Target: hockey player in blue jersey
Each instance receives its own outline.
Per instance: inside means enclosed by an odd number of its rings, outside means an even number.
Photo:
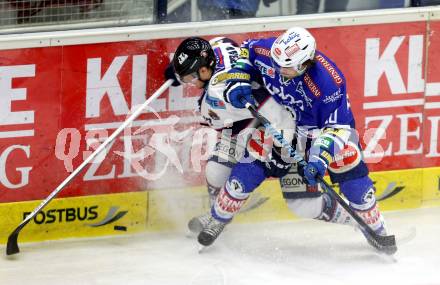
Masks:
[[[335,203],[324,196],[322,208],[316,199],[324,194],[316,190],[317,176],[324,176],[327,170],[333,183],[338,183],[341,191],[347,199],[351,208],[378,234],[386,235],[384,220],[377,205],[373,183],[369,176],[368,168],[363,160],[353,117],[348,100],[344,75],[328,57],[316,49],[316,40],[305,28],[295,27],[288,30],[278,38],[257,39],[245,41],[241,48],[241,56],[230,73],[242,73],[250,75],[251,80],[261,80],[266,88],[277,102],[287,107],[297,116],[296,149],[303,152],[308,162],[306,166],[300,171],[310,185],[304,189],[292,189],[282,184],[283,194],[290,209],[301,217],[322,219],[339,223],[344,223],[337,218],[340,213],[331,210]],[[225,99],[237,108],[245,108],[244,102],[254,103],[250,90],[250,82],[246,80],[230,79],[225,94]],[[245,78],[245,76],[235,76],[235,78]],[[285,178],[297,173],[289,173]],[[242,183],[246,185],[247,177]],[[327,217],[323,218],[324,213]]]
[[[207,181],[213,201],[210,213],[191,219],[190,228],[193,232],[200,232],[198,238],[199,242],[204,245],[211,245],[222,231],[225,225],[230,222],[249,196],[252,191],[268,177],[281,177],[282,190],[290,209],[301,216],[342,224],[354,224],[348,213],[328,194],[318,192],[316,187],[296,187],[288,182],[301,180],[296,170],[296,166],[292,167],[287,154],[283,157],[281,148],[275,141],[273,149],[267,136],[262,129],[259,137],[252,137],[244,147],[245,156],[227,160],[222,166],[216,160],[218,149],[209,161],[206,170]],[[205,66],[201,63],[200,55],[205,53],[210,54],[207,50],[181,51],[179,46],[174,58],[174,68],[181,82],[197,84],[199,88],[205,88],[205,92],[200,101],[201,113],[210,126],[216,129],[222,128],[223,120],[228,119],[233,121],[233,126],[242,119],[248,119],[250,114],[240,105],[234,106],[241,94],[258,106],[261,113],[273,122],[275,127],[283,131],[288,140],[292,140],[289,130],[294,125],[292,116],[284,110],[276,107],[282,105],[276,103],[277,97],[271,96],[267,100],[252,89],[249,75],[243,74],[243,70],[235,70],[231,71],[229,67],[223,68],[214,64]],[[219,59],[218,63],[223,62],[222,58],[228,58],[227,53],[236,51],[231,46],[220,49],[214,46],[215,57]],[[255,80],[251,83],[255,87],[257,81],[261,81],[261,76],[253,76]],[[214,97],[220,103],[213,107],[210,103]],[[212,111],[217,113],[216,119],[209,118]],[[248,94],[247,90],[257,95],[257,100]],[[287,105],[293,114],[297,113],[291,105]],[[305,136],[297,136],[302,143]],[[184,66],[197,66],[190,70]],[[266,71],[272,76],[273,69]],[[225,76],[225,71],[229,71],[229,76]],[[217,107],[222,104],[223,108],[219,109]],[[312,140],[303,143],[308,145]],[[209,76],[204,75],[210,70]],[[246,54],[244,48],[241,53]],[[266,52],[259,49],[258,52]],[[226,78],[229,84],[225,84]],[[195,49],[192,45],[188,46]]]

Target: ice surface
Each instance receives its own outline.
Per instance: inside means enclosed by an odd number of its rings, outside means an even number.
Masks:
[[[296,221],[241,225],[230,225],[214,245],[199,255],[196,240],[185,236],[184,232],[164,233],[149,233],[132,236],[95,239],[70,240],[29,244],[21,244],[21,253],[12,259],[0,258],[0,284],[125,284],[199,284],[208,285],[309,284],[342,285],[354,284],[429,285],[440,284],[440,207],[399,212],[389,212],[385,213],[389,229],[397,236],[399,249],[395,256],[395,261],[377,253],[367,244],[360,232],[349,227],[329,224],[317,221]]]

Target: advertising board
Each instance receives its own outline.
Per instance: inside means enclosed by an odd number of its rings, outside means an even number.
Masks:
[[[92,151],[98,142],[104,140],[127,116],[131,110],[141,103],[164,82],[163,71],[181,38],[148,40],[5,50],[0,51],[0,178],[0,203],[44,199]],[[440,57],[440,22],[419,22],[375,24],[314,28],[309,29],[317,40],[318,48],[336,62],[347,78],[349,98],[360,134],[365,156],[372,171],[399,170],[428,168],[440,165],[440,148],[438,140],[440,125],[440,74],[438,64]],[[193,140],[201,129],[196,109],[199,90],[180,86],[170,88],[115,141],[105,153],[89,166],[61,192],[60,197],[70,197],[151,190],[162,188],[184,188],[204,185],[203,162],[191,156],[196,145]],[[275,36],[282,31],[268,31],[225,35],[239,42],[248,38]],[[431,198],[437,195],[421,192]],[[208,40],[219,35],[205,36]]]

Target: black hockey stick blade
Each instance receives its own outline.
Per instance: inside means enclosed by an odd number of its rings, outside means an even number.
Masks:
[[[18,238],[19,234],[24,227],[28,224],[33,217],[39,213],[41,209],[49,203],[58,192],[54,191],[41,204],[29,215],[21,222],[13,232],[9,235],[7,243],[6,252],[7,255],[11,255],[16,254],[20,252],[18,245]]]
[[[18,245],[18,236],[20,231],[22,227],[20,227],[21,225],[18,227],[9,235],[7,243],[6,253],[7,255],[11,255],[16,254],[20,252]]]
[[[374,236],[372,236],[368,233],[367,232],[367,237],[368,243],[381,252],[383,252],[389,255],[393,255],[397,250],[396,242],[395,237],[394,235],[382,236],[379,235],[374,233]]]

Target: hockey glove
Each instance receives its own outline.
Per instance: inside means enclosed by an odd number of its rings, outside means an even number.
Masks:
[[[313,186],[317,184],[316,180],[318,176],[323,177],[324,176],[329,164],[332,162],[332,157],[327,151],[316,146],[313,146],[310,151],[309,159],[307,165],[301,170],[299,170],[300,174],[302,172],[308,183]]]
[[[174,87],[181,85],[181,84],[177,78],[175,73],[174,68],[172,63],[169,63],[164,72],[164,76],[166,80],[167,80],[171,79],[175,81],[173,81],[172,86],[176,86]]]
[[[319,160],[315,160],[317,161],[309,161],[303,170],[305,179],[306,179],[309,185],[313,186],[317,184],[317,180],[316,180],[318,176],[323,177],[327,168],[327,166]]]
[[[252,89],[250,84],[246,82],[231,82],[227,88],[224,92],[224,97],[225,101],[229,103],[236,108],[245,108],[245,106],[247,102],[253,105],[255,105],[255,103],[254,99],[252,95]]]
[[[272,152],[269,154],[268,159],[269,160],[266,164],[267,168],[265,171],[266,175],[271,177],[275,177],[279,178],[285,176],[289,171],[292,166],[292,159],[288,157],[283,156],[281,153],[282,153],[282,149],[278,147],[274,146]]]
[[[250,79],[250,74],[242,70],[236,68],[232,68],[228,73],[226,83],[227,86],[224,92],[224,97],[225,101],[229,103],[236,108],[244,108],[247,102],[253,105],[255,105],[254,99],[252,95],[252,89]]]

